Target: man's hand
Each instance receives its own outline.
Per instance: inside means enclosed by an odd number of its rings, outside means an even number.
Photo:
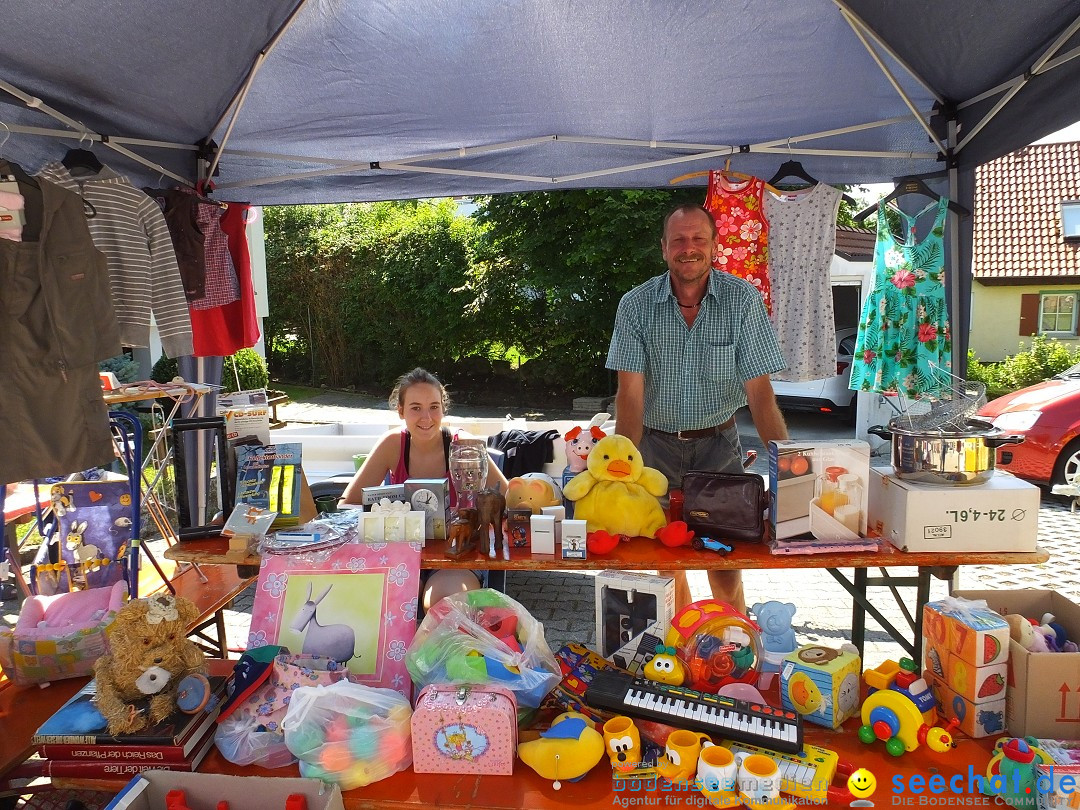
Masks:
[[[767,446],[769,441],[788,439],[788,433],[784,419],[778,407],[769,376],[761,375],[745,382],[744,386],[751,415],[760,439]]]
[[[630,439],[636,447],[640,447],[643,430],[644,388],[644,373],[618,371],[618,388],[616,398],[616,433]]]

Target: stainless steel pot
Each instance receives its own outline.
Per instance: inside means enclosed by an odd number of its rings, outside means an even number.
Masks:
[[[1025,437],[1019,435],[1007,435],[995,428],[989,421],[968,418],[963,429],[942,429],[931,431],[920,431],[907,428],[895,418],[886,426],[874,426],[868,429],[869,433],[891,441],[891,461],[895,474],[901,479],[928,484],[962,486],[984,483],[994,475],[996,463],[996,448],[1005,445],[1022,443]]]

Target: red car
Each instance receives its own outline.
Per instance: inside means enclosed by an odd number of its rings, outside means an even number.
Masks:
[[[979,415],[991,419],[997,427],[1008,433],[1025,435],[1025,441],[1018,445],[1008,445],[997,449],[997,467],[1036,483],[1057,484],[1080,481],[1080,363],[1046,381],[1017,391],[992,401],[979,410]]]

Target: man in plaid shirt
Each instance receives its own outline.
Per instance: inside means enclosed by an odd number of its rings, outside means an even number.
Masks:
[[[787,438],[787,431],[768,376],[786,367],[760,293],[745,280],[711,269],[717,249],[717,233],[712,216],[702,206],[680,205],[665,218],[661,247],[669,273],[654,277],[625,294],[619,305],[606,363],[607,368],[617,371],[616,432],[633,440],[647,465],[664,472],[671,488],[681,488],[683,474],[692,469],[738,472],[742,469],[743,454],[733,414],[747,404],[762,442]],[[746,611],[740,571],[708,571],[713,597]],[[676,609],[691,602],[685,572],[676,571]]]

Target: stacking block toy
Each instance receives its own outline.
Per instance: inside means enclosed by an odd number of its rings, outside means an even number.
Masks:
[[[780,694],[783,708],[800,713],[804,719],[829,728],[838,728],[844,721],[858,712],[860,677],[862,670],[860,657],[856,654],[818,645],[804,645],[783,658],[780,669]]]

